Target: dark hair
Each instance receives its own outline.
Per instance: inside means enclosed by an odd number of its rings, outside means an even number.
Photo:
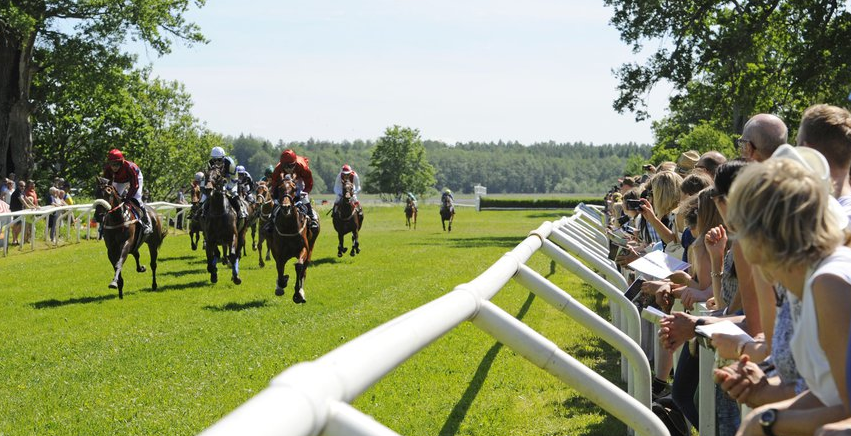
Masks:
[[[711,177],[705,171],[701,171],[697,172],[694,172],[685,177],[680,187],[681,192],[689,196],[696,194],[705,188],[711,186],[713,182]]]
[[[731,186],[737,175],[748,163],[745,159],[736,159],[727,162],[718,167],[716,171],[712,196],[726,196],[729,192]]]

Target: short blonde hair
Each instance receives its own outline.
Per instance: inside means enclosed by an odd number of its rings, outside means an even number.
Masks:
[[[650,180],[650,184],[652,192],[654,213],[661,219],[665,215],[671,213],[678,205],[680,198],[680,188],[683,180],[680,175],[670,171],[662,171],[654,175]]]
[[[823,183],[801,164],[790,159],[774,158],[764,162],[746,166],[732,184],[728,198],[727,223],[738,239],[748,239],[763,249],[763,261],[771,266],[786,267],[797,265],[811,265],[832,253],[845,239],[844,230],[840,228],[839,221],[829,210],[829,196]]]

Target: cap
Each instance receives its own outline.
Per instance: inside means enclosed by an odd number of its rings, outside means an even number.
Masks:
[[[830,177],[830,167],[825,157],[819,152],[813,148],[802,146],[798,147],[794,147],[788,144],[783,144],[777,148],[771,156],[772,159],[777,158],[791,159],[801,164],[815,175],[817,179],[821,181],[824,186],[824,189],[829,198],[828,206],[830,211],[838,221],[841,228],[846,229],[849,225],[849,217],[839,202],[830,194],[832,189],[832,181]]]
[[[294,163],[296,160],[296,156],[295,152],[291,149],[287,149],[282,152],[280,158],[280,162],[286,164],[290,163]]]
[[[344,165],[343,165],[341,170],[343,174],[348,174],[352,172],[352,171],[351,167],[347,164],[346,164]]]
[[[122,154],[120,150],[116,149],[111,149],[108,153],[107,161],[120,161],[124,160],[123,154]]]

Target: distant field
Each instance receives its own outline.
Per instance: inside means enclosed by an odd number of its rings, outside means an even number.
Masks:
[[[336,258],[336,235],[321,207],[324,226],[306,280],[307,304],[294,306],[290,287],[284,297],[274,297],[274,261],[261,270],[254,251],[241,261],[243,284],[235,287],[220,270],[220,283],[210,285],[201,252],[191,252],[186,235],[169,235],[163,245],[156,292],[150,291],[150,274],[127,271],[124,301],[107,287],[112,272],[101,241],[21,252],[0,260],[0,310],[4,315],[0,338],[0,435],[192,435],[201,431],[266,387],[271,378],[296,362],[314,359],[363,333],[476,277],[542,222],[560,217],[557,213],[459,210],[451,235],[441,231],[437,207],[422,206],[417,230],[405,229],[402,208],[368,206],[361,241],[361,256]],[[581,435],[624,434],[625,427],[558,381],[466,322],[418,354],[356,400],[353,405],[402,435]],[[619,377],[617,354],[600,340],[513,283],[494,298],[494,302],[556,342],[563,349],[612,381]],[[608,318],[606,301],[572,275],[558,268],[551,274],[549,260],[537,253],[528,264],[597,312]],[[141,258],[148,264],[146,249]]]

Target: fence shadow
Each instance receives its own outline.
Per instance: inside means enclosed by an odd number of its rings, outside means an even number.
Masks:
[[[436,238],[426,241],[418,242],[412,245],[447,246],[450,248],[469,248],[492,247],[502,247],[512,249],[524,240],[525,237],[508,236],[506,237],[491,237],[469,238],[456,238],[440,239]]]
[[[189,260],[196,259],[199,257],[197,256],[187,255],[183,255],[181,256],[166,256],[160,257],[157,259],[161,261],[180,260]]]
[[[243,303],[239,303],[233,302],[229,303],[219,306],[204,306],[204,310],[209,310],[215,312],[237,312],[256,308],[260,308],[268,306],[268,300],[265,299],[261,300],[256,300]]]
[[[36,309],[42,309],[59,307],[76,304],[84,304],[95,303],[115,299],[118,297],[117,293],[113,294],[97,296],[72,298],[65,300],[51,299],[35,302],[29,305]]]
[[[204,288],[210,285],[209,281],[205,280],[192,281],[194,282],[171,284],[161,285],[155,290],[148,288],[142,290],[142,292],[157,293],[169,291],[183,290],[195,288]]]
[[[489,371],[496,357],[503,346],[504,345],[497,341],[485,355],[482,360],[467,388],[458,402],[453,408],[439,433],[440,436],[453,436],[457,434],[459,429],[460,424],[464,419],[485,381]],[[522,320],[535,298],[535,294],[530,292],[526,300],[516,316],[517,320]]]
[[[159,272],[158,270],[158,276],[168,276],[181,277],[187,275],[195,274],[199,274],[201,272],[198,270],[179,270],[175,271],[169,271]]]

